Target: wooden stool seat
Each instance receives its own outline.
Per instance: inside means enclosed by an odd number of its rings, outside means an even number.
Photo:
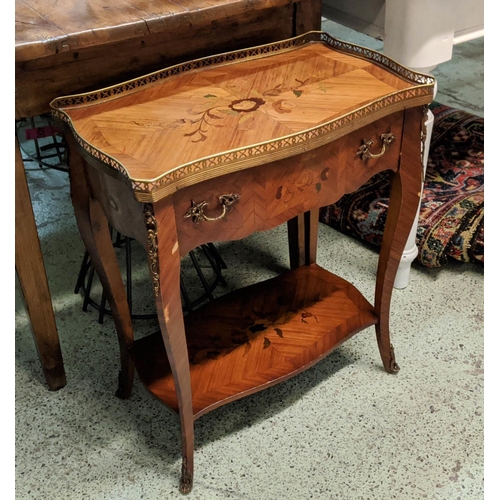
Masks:
[[[398,371],[389,335],[389,308],[395,274],[418,207],[422,177],[422,118],[433,96],[434,78],[408,70],[379,53],[334,39],[324,32],[311,32],[289,40],[191,61],[98,91],[58,98],[51,103],[53,115],[66,125],[70,153],[72,197],[81,234],[110,301],[121,346],[122,362],[119,393],[124,398],[130,394],[134,364],[143,383],[158,399],[179,414],[183,440],[182,492],[191,491],[193,475],[194,420],[212,409],[285,380],[311,366],[356,333],[374,324],[384,368],[392,374]],[[393,181],[389,212],[379,262],[373,306],[350,283],[315,264],[319,208],[332,203],[383,170],[392,171]],[[290,272],[226,295],[183,318],[179,283],[180,258],[206,242],[235,240],[286,222],[289,228]],[[134,341],[126,299],[107,229],[108,222],[118,231],[141,242],[147,252],[161,333]]]

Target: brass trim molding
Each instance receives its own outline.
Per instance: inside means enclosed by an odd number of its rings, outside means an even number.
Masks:
[[[312,31],[302,35],[282,41],[267,44],[192,60],[188,62],[179,64],[118,84],[95,91],[56,98],[50,104],[51,108],[56,110],[62,107],[83,105],[121,96],[121,94],[137,90],[160,81],[186,72],[211,66],[232,63],[238,61],[264,57],[274,53],[290,50],[314,42],[321,42],[333,49],[377,63],[408,82],[420,85],[430,84],[434,85],[436,79],[430,75],[417,72],[405,67],[381,53],[358,45],[342,41],[331,37],[328,33],[320,31]]]
[[[130,185],[137,200],[146,203],[154,202],[190,184],[235,171],[253,167],[266,162],[278,160],[316,148],[342,136],[351,123],[359,119],[360,127],[368,122],[369,116],[372,121],[410,106],[425,105],[432,101],[435,81],[434,77],[413,71],[402,66],[381,53],[359,46],[338,40],[323,32],[310,32],[303,35],[279,42],[203,58],[170,67],[133,80],[97,91],[54,99],[50,104],[53,116],[63,121],[69,126],[79,145],[85,152],[116,172],[116,176]],[[111,156],[104,153],[87,142],[76,132],[69,116],[61,108],[86,105],[100,101],[118,98],[125,93],[134,92],[169,77],[193,70],[215,65],[227,64],[244,59],[264,57],[274,53],[290,50],[309,43],[322,43],[336,50],[369,60],[417,86],[398,91],[372,102],[367,105],[313,128],[266,142],[220,153],[184,164],[155,179],[142,179],[132,178],[123,164]]]
[[[403,105],[397,107],[398,103],[408,103],[412,101],[413,106],[427,103],[434,92],[432,88],[422,87],[417,87],[388,96],[340,117],[332,121],[309,130],[264,143],[223,153],[182,165],[158,178],[150,181],[131,179],[131,185],[137,200],[143,202],[155,202],[183,187],[218,176],[252,167],[272,161],[276,161],[317,148],[343,136],[349,130],[352,123],[359,120],[359,127],[403,109]],[[363,118],[372,118],[363,122]]]
[[[149,264],[149,269],[153,284],[153,289],[155,297],[159,297],[160,283],[158,265],[158,249],[157,226],[156,218],[155,218],[153,206],[147,202],[143,208],[144,221],[146,226]]]

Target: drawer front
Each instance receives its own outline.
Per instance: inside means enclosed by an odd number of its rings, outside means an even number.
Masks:
[[[254,231],[255,224],[254,217],[254,202],[253,169],[248,169],[205,181],[185,188],[173,194],[173,200],[180,251],[182,256],[186,255],[189,251],[203,243],[211,241],[219,241],[240,239]],[[225,205],[220,199],[223,195],[235,196],[236,200],[231,204]]]
[[[374,175],[384,170],[398,170],[402,140],[404,111],[401,111],[366,126],[344,137],[345,167],[345,193],[354,192]]]
[[[182,255],[204,242],[240,239],[254,232],[272,228],[303,212],[333,203],[346,193],[353,192],[375,174],[388,169],[396,171],[399,165],[403,116],[402,111],[358,129],[333,142],[302,154],[249,169],[229,174],[182,189],[173,195],[180,249]]]

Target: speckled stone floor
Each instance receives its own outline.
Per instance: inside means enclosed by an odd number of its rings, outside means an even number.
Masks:
[[[431,270],[415,265],[407,289],[394,291],[391,320],[393,341],[401,372],[393,377],[382,370],[373,328],[361,332],[309,370],[284,383],[211,412],[195,423],[195,483],[190,499],[302,500],[307,499],[375,500],[386,499],[478,500],[483,497],[483,269],[479,266],[451,262],[446,268]],[[70,202],[67,174],[26,163],[67,374],[67,386],[53,393],[46,388],[20,294],[16,288],[15,422],[16,460],[16,498],[22,500],[102,499],[123,500],[179,498],[180,438],[178,419],[148,393],[137,379],[131,399],[124,401],[115,397],[118,369],[118,347],[111,318],[106,317],[100,326],[96,311],[82,312],[82,296],[73,292],[83,253]],[[218,294],[280,273],[287,266],[286,231],[284,226],[240,241],[219,245],[227,266],[227,288],[218,288]],[[378,254],[372,249],[321,224],[320,228],[318,264],[352,282],[372,301]],[[455,58],[435,71],[441,85],[439,100],[482,114],[482,39],[456,47]],[[339,38],[373,46],[382,44],[325,21],[324,28]],[[155,322],[135,322],[139,336],[150,332]],[[146,275],[140,262],[133,269],[138,288]],[[149,298],[140,303],[147,310]]]

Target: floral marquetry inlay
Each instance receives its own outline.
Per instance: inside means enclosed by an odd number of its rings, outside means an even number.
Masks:
[[[290,40],[192,61],[99,91],[56,99],[51,104],[54,115],[69,125],[79,144],[87,153],[127,182],[133,189],[136,199],[142,202],[156,201],[191,183],[298,154],[321,146],[369,122],[408,107],[427,104],[432,100],[434,79],[403,67],[379,53],[334,39],[325,33],[312,32]]]

